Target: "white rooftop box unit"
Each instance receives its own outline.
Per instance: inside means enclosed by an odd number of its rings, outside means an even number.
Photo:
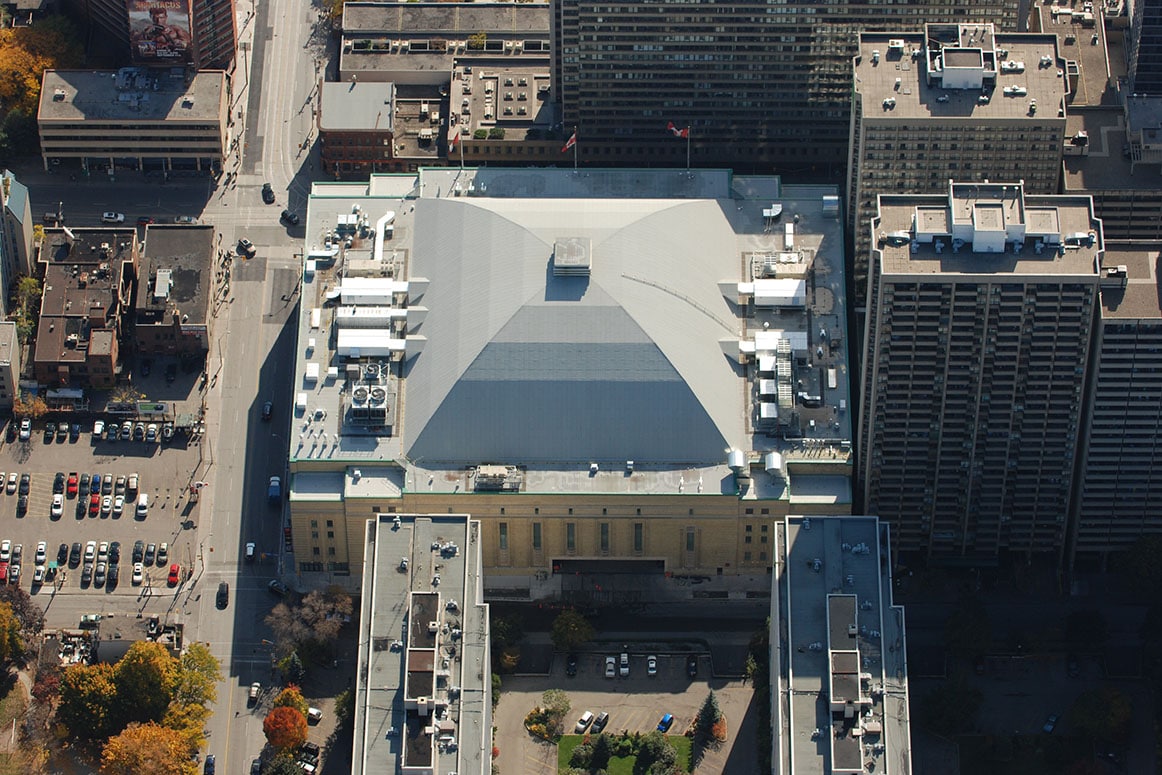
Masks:
[[[320,367],[318,363],[307,363],[304,380],[309,383],[314,383],[318,381],[320,373]]]
[[[789,251],[793,250],[794,246],[794,223],[786,223],[784,226],[784,250]]]
[[[756,307],[788,307],[801,308],[806,306],[806,281],[799,279],[762,279],[754,281],[754,303]]]

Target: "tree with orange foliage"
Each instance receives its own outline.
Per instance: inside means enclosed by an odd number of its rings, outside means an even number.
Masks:
[[[104,775],[195,775],[197,771],[196,763],[191,759],[191,751],[181,733],[151,722],[146,724],[130,723],[122,733],[109,739],[102,752],[100,772]]]
[[[83,62],[83,47],[72,23],[64,16],[49,16],[37,20],[32,26],[0,29],[0,104],[28,115],[35,115],[38,108],[43,71],[47,69],[65,69],[79,67]]]
[[[274,708],[266,717],[263,723],[263,730],[268,742],[272,747],[284,751],[292,751],[299,748],[307,740],[308,728],[306,717],[296,708],[283,706]]]

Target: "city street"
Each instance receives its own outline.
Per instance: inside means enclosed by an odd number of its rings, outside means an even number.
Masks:
[[[124,212],[129,224],[146,215],[163,224],[185,214],[216,227],[222,249],[231,250],[243,236],[254,242],[258,256],[247,261],[237,256],[215,318],[207,369],[212,378],[206,395],[207,425],[198,477],[209,483],[201,495],[195,529],[184,534],[181,562],[193,565],[193,578],[175,591],[162,586],[155,598],[142,600],[185,621],[187,638],[207,643],[224,668],[204,753],[215,754],[220,772],[243,772],[263,748],[262,715],[246,711],[246,690],[254,680],[269,688],[273,677],[267,627],[261,622],[277,600],[265,586],[281,572],[281,511],[268,505],[264,485],[270,475],[283,472],[289,433],[294,328],[285,323],[296,313],[302,233],[279,221],[284,207],[304,215],[311,175],[317,166],[317,153],[312,154],[316,76],[326,65],[327,30],[316,9],[286,0],[271,0],[260,5],[238,4],[239,52],[232,99],[231,152],[222,170],[236,173],[228,185],[224,174],[217,183],[206,173],[164,176],[118,170],[113,178],[60,166],[47,173],[38,157],[11,166],[29,188],[35,214],[60,210],[69,226],[99,226],[102,211]],[[52,599],[50,619],[71,622],[109,596],[88,591]],[[111,609],[102,631],[129,637],[139,623],[130,607]],[[229,583],[230,599],[225,611],[216,608],[215,593],[220,582]],[[242,547],[253,540],[260,556],[253,564],[242,563]],[[260,189],[268,181],[277,195],[274,205],[263,204]],[[273,421],[261,421],[261,406],[267,399],[274,403]],[[124,574],[117,598],[138,595]]]

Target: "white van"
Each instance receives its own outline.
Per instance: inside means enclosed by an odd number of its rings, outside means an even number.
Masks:
[[[148,516],[149,496],[145,493],[141,493],[138,497],[136,508],[136,517],[143,519]]]

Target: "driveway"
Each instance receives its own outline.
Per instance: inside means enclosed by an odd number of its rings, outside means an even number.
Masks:
[[[695,772],[706,773],[757,771],[755,752],[756,710],[752,706],[753,689],[742,682],[710,678],[708,660],[703,656],[698,677],[690,680],[685,673],[685,654],[658,654],[659,669],[657,677],[646,676],[645,654],[631,652],[631,675],[625,678],[604,679],[604,654],[580,654],[577,677],[564,676],[564,659],[558,655],[548,676],[504,676],[500,703],[495,711],[496,743],[501,752],[497,762],[502,775],[525,773],[552,773],[556,771],[556,746],[536,740],[523,728],[523,720],[548,688],[562,688],[567,692],[572,706],[566,722],[567,732],[584,710],[609,712],[608,733],[653,731],[664,712],[676,717],[670,734],[681,735],[687,730],[711,687],[728,721],[729,739],[721,749],[709,752]]]

